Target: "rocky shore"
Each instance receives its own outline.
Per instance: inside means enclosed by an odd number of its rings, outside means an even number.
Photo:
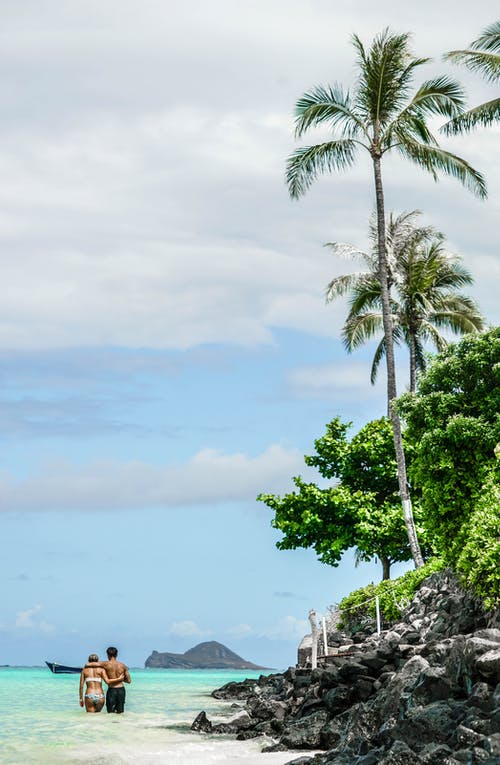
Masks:
[[[379,636],[362,632],[352,635],[337,633],[329,635],[329,645],[338,644],[343,655],[330,656],[315,670],[289,668],[286,672],[226,685],[211,695],[230,702],[226,721],[209,720],[201,711],[191,728],[209,735],[232,734],[241,739],[263,736],[263,751],[290,751],[290,764],[297,765],[473,765],[500,765],[500,632],[498,619],[484,613],[479,602],[461,590],[451,572],[440,572],[425,580],[399,622],[393,624]]]

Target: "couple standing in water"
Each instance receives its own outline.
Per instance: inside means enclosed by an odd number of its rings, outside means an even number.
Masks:
[[[81,673],[79,690],[80,706],[85,706],[86,711],[92,713],[100,712],[106,702],[107,713],[123,713],[126,693],[124,683],[130,684],[131,680],[129,671],[126,665],[117,660],[118,650],[111,646],[106,651],[108,657],[107,661],[100,662],[96,654],[91,654]],[[103,680],[108,686],[105,698],[102,684]]]

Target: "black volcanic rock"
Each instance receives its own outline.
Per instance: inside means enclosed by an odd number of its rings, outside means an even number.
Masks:
[[[198,717],[194,729],[210,730],[210,735],[229,734],[235,729],[237,740],[266,736],[264,751],[273,752],[288,750],[325,750],[313,756],[290,758],[289,765],[397,765],[500,765],[500,626],[498,613],[486,614],[478,601],[462,589],[451,571],[441,571],[425,580],[399,620],[379,635],[366,635],[342,655],[330,656],[315,669],[289,668],[286,672],[227,684],[211,694],[216,698],[238,703],[239,716],[221,725]]]
[[[145,667],[149,668],[186,669],[265,669],[265,668],[246,661],[219,642],[209,641],[198,644],[183,654],[179,654],[168,652],[158,652],[154,650],[145,663]]]

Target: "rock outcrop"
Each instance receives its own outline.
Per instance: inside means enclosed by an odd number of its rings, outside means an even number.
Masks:
[[[314,670],[290,668],[287,672],[229,684],[212,693],[214,697],[231,701],[233,716],[223,722],[209,719],[201,712],[192,728],[209,734],[234,733],[239,740],[265,735],[264,751],[323,750],[322,754],[291,756],[290,765],[467,765],[500,765],[500,631],[497,619],[487,617],[478,602],[462,591],[451,573],[446,571],[429,577],[421,586],[402,619],[380,635],[357,635],[345,655],[329,656],[326,663]]]
[[[243,659],[222,644],[215,641],[208,641],[197,645],[182,654],[166,652],[161,653],[154,650],[145,663],[145,668],[200,669],[265,669],[264,667],[256,665]]]

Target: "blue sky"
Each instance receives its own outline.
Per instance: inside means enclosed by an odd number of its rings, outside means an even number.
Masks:
[[[300,203],[289,201],[283,181],[284,160],[293,148],[292,112],[295,99],[313,83],[353,80],[349,35],[355,30],[367,41],[384,26],[413,31],[415,51],[438,59],[443,51],[463,46],[497,16],[493,2],[479,1],[470,19],[470,5],[458,2],[451,24],[444,9],[424,0],[417,12],[395,3],[265,2],[156,2],[47,2],[4,3],[1,80],[5,114],[0,129],[0,238],[4,294],[0,306],[0,501],[2,532],[0,627],[0,663],[40,664],[45,658],[74,663],[114,642],[130,665],[141,666],[152,649],[182,651],[205,639],[219,640],[251,661],[278,667],[292,663],[312,605],[321,613],[355,587],[379,578],[377,564],[355,566],[351,551],[336,570],[318,563],[311,551],[279,552],[268,508],[254,500],[259,491],[285,492],[298,472],[306,476],[302,457],[336,414],[359,426],[384,412],[383,385],[369,386],[370,347],[348,358],[338,340],[345,306],[323,304],[327,281],[352,266],[334,259],[322,243],[336,239],[364,247],[373,200],[369,165],[362,161],[350,175],[320,180]],[[386,167],[387,209],[422,209],[424,220],[442,230],[475,277],[473,293],[490,323],[498,323],[498,128],[447,143],[488,175],[490,200],[480,203],[449,179],[436,184],[424,174],[391,161]],[[476,101],[491,97],[487,84],[436,61],[421,78],[441,70],[462,78]],[[400,390],[406,386],[404,353],[399,355]]]

